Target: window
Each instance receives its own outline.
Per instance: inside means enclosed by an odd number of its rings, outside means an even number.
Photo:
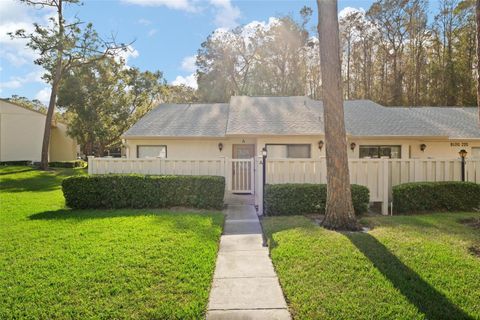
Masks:
[[[137,147],[137,158],[166,158],[167,156],[167,146],[165,145],[140,145],[138,146]]]
[[[266,146],[267,148],[267,153],[269,158],[311,158],[311,145],[307,144],[270,144]]]
[[[472,158],[479,159],[480,159],[480,147],[472,147]]]
[[[401,146],[388,146],[370,145],[372,146],[361,145],[359,148],[359,157],[362,158],[368,158],[366,157],[375,158],[387,157],[392,158],[401,158]]]

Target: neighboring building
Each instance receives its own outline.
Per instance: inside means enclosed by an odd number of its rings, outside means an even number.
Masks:
[[[11,161],[31,161],[40,162],[46,115],[40,112],[34,111],[19,105],[0,99],[0,162]],[[53,121],[52,126],[49,153],[49,161],[67,161],[76,159],[77,155],[77,143],[67,135],[67,126],[59,121]]]
[[[325,156],[323,108],[322,102],[299,96],[291,97],[258,97],[234,96],[229,103],[205,104],[161,104],[142,118],[122,136],[128,158],[162,157],[176,159],[212,159],[223,156],[231,158],[250,158],[261,153],[262,148],[267,148],[269,158],[317,158]],[[386,156],[393,158],[456,158],[460,149],[465,149],[470,157],[480,158],[480,130],[476,108],[444,107],[385,107],[368,100],[354,100],[344,102],[349,158],[375,158]]]

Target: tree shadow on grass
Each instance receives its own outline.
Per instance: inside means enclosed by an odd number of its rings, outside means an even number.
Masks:
[[[189,212],[187,208],[183,211],[178,211],[160,208],[158,209],[145,208],[143,209],[86,209],[82,210],[78,209],[63,209],[52,211],[48,211],[36,213],[29,216],[29,220],[78,220],[101,219],[124,217],[147,216],[171,216],[175,215],[182,216],[188,216],[209,215],[215,211],[193,212]]]
[[[81,170],[71,169],[59,169],[48,171],[41,171],[34,168],[24,169],[16,172],[17,173],[27,173],[29,174],[19,176],[13,175],[9,176],[12,172],[5,172],[4,171],[0,188],[2,192],[9,192],[13,193],[30,191],[39,192],[46,192],[56,190],[60,188],[63,179],[72,175],[79,175],[83,173]]]
[[[418,274],[403,263],[382,244],[372,236],[366,233],[345,233],[345,235],[373,264],[411,303],[415,305],[420,312],[424,313],[427,319],[474,319],[455,305],[442,293],[437,290],[424,280]]]
[[[35,170],[35,168],[27,168],[23,169],[11,171],[0,172],[0,176],[4,176],[9,175],[21,173]]]
[[[156,224],[162,224],[166,223],[170,226],[172,231],[176,231],[182,233],[189,232],[194,232],[197,238],[207,241],[212,240],[212,230],[216,227],[221,228],[223,224],[223,214],[212,211],[198,212],[178,211],[173,211],[166,209],[106,209],[84,210],[78,210],[62,209],[60,210],[40,212],[29,216],[29,220],[65,221],[80,222],[90,220],[97,220],[117,218],[154,217],[151,223]],[[195,219],[202,216],[210,221]]]

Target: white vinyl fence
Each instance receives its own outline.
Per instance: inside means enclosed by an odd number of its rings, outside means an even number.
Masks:
[[[392,187],[402,183],[424,181],[461,181],[461,159],[383,159],[349,159],[350,183],[367,186],[370,192],[370,202],[382,202],[382,214],[388,214],[388,208],[392,195]],[[266,174],[266,184],[292,183],[326,183],[326,158],[321,159],[267,159]],[[465,181],[480,183],[480,160],[473,160],[467,159],[465,167]]]
[[[142,159],[110,158],[101,158],[89,157],[88,170],[89,174],[131,173],[161,175],[211,175],[224,176],[226,180],[226,189],[231,192],[250,193],[255,194],[256,203],[259,208],[259,212],[263,212],[263,166],[262,157],[257,157],[253,159],[229,159],[225,157],[214,159],[202,159],[196,160],[152,158]],[[461,181],[461,159],[386,159],[349,159],[349,165],[350,179],[351,183],[367,186],[370,192],[370,202],[382,202],[382,214],[388,214],[388,206],[391,201],[392,186],[403,183],[421,181]],[[293,183],[326,183],[326,158],[319,159],[267,159],[265,183],[270,184]],[[467,159],[465,167],[465,180],[480,183],[480,160]]]
[[[157,175],[204,175],[225,176],[225,161],[223,158],[199,160],[167,159],[161,158],[130,159],[124,158],[102,158],[88,157],[88,174],[122,174],[131,173]]]

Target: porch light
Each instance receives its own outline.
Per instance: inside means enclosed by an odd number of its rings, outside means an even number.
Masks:
[[[262,155],[265,159],[267,156],[267,149],[264,147],[262,150]]]
[[[321,151],[324,145],[324,141],[322,140],[321,139],[318,143],[318,147],[320,151]]]
[[[459,154],[461,158],[461,180],[464,181],[465,181],[465,159],[467,155],[467,151],[465,149],[461,149],[459,152]]]
[[[223,150],[223,143],[219,142],[218,144],[218,148],[220,152]]]
[[[426,149],[427,145],[423,143],[420,145],[420,149],[422,152]]]
[[[355,141],[354,143],[353,141],[350,145],[350,149],[353,151],[355,149],[356,145]]]

